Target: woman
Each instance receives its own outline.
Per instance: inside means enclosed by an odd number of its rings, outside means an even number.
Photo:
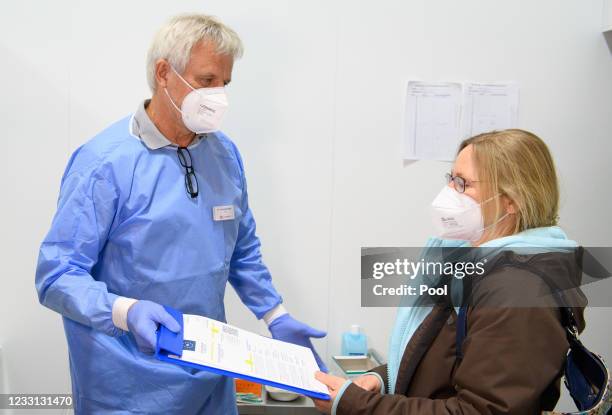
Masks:
[[[456,356],[457,307],[440,305],[400,308],[390,343],[388,363],[352,381],[318,372],[316,378],[328,386],[332,401],[315,400],[316,407],[323,412],[338,414],[521,414],[536,414],[553,409],[558,399],[561,373],[568,347],[565,330],[561,323],[559,309],[553,301],[537,307],[531,300],[546,298],[541,292],[550,293],[550,288],[540,275],[550,276],[562,285],[576,287],[580,273],[575,252],[575,245],[557,225],[559,197],[558,184],[552,157],[543,141],[531,133],[519,129],[482,134],[466,140],[461,144],[451,173],[447,175],[448,184],[433,202],[434,221],[440,237],[430,239],[426,247],[461,246],[487,248],[488,255],[495,253],[483,276],[471,288],[471,300],[467,309],[467,334],[461,346],[462,358]],[[582,305],[574,309],[580,331],[584,328],[582,295],[578,290],[572,303]],[[527,258],[507,254],[526,248],[535,249]]]

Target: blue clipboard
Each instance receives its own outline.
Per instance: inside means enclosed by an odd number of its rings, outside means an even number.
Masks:
[[[183,361],[170,356],[172,355],[181,356],[183,349],[183,314],[179,311],[168,306],[164,306],[168,313],[172,315],[181,326],[181,331],[177,333],[172,332],[161,324],[157,334],[157,342],[155,356],[159,360],[221,375],[241,379],[275,387],[301,394],[317,399],[326,400],[330,400],[330,396],[319,392],[303,389],[259,378],[239,373],[219,369],[189,362]]]

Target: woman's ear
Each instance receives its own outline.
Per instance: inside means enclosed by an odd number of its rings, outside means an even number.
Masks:
[[[515,202],[510,198],[506,195],[502,195],[502,203],[504,207],[504,211],[508,214],[513,215],[517,213],[517,207]]]

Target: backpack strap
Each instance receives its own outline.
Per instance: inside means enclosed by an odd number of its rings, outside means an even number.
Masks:
[[[456,358],[459,362],[463,357],[463,342],[466,336],[467,332],[467,304],[460,307],[456,323]]]

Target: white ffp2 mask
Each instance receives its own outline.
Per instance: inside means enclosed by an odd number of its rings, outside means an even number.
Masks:
[[[494,196],[484,201],[480,204],[470,197],[462,193],[460,193],[448,186],[444,186],[432,203],[432,219],[438,235],[440,238],[476,241],[481,238],[486,228],[494,225],[500,221],[508,215],[507,213],[492,224],[485,228],[482,214],[481,205],[498,196]]]
[[[165,92],[173,106],[181,113],[182,119],[186,127],[191,131],[197,134],[201,134],[213,132],[219,130],[224,115],[228,107],[228,102],[224,87],[204,88],[195,89],[172,67],[173,70],[184,83],[189,86],[192,90],[183,100],[180,109],[174,102],[170,96],[166,88],[164,88]]]

